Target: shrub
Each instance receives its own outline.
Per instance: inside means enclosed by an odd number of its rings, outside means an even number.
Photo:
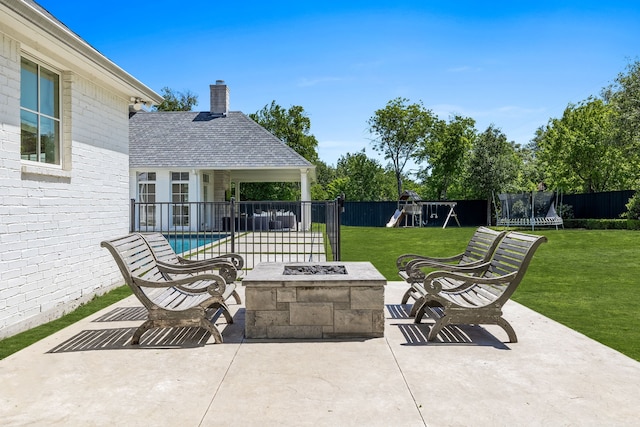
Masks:
[[[626,205],[627,211],[621,215],[624,218],[635,220],[640,220],[640,191],[636,191],[632,197],[631,197]]]
[[[619,229],[626,229],[635,230],[640,229],[640,220],[609,219],[567,219],[563,220],[564,228],[582,228],[592,230]]]
[[[573,208],[571,205],[565,204],[558,204],[557,209],[557,215],[564,219],[571,219],[574,217]]]
[[[640,220],[628,219],[627,222],[627,229],[632,230],[640,230]]]

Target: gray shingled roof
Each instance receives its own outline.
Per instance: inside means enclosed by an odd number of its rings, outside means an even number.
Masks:
[[[184,167],[200,169],[246,169],[297,168],[314,167],[311,163],[251,119],[241,112],[230,112],[224,117],[216,117],[207,112],[137,112],[129,118],[130,143],[129,162],[131,168],[152,167]]]

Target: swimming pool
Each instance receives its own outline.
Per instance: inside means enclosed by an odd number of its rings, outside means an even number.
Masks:
[[[176,253],[179,254],[199,247],[227,237],[227,234],[217,234],[195,235],[183,234],[185,235],[177,235],[174,234],[165,236]]]

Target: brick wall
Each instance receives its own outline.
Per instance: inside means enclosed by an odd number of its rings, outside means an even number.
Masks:
[[[128,100],[114,95],[97,85],[74,74],[72,70],[62,70],[64,137],[66,141],[62,154],[67,163],[61,173],[41,173],[43,168],[29,169],[25,174],[20,158],[19,85],[20,69],[20,43],[0,34],[0,339],[55,318],[108,289],[123,283],[112,256],[99,246],[100,241],[128,233]],[[44,61],[48,58],[35,58]]]

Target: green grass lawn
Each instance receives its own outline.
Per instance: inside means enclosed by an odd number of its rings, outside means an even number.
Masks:
[[[127,286],[121,286],[101,296],[93,298],[92,300],[60,318],[15,335],[0,341],[0,360],[54,333],[96,312],[115,303],[132,294],[131,289]]]
[[[524,279],[513,296],[514,300],[540,313],[640,361],[640,264],[638,260],[640,253],[640,231],[617,230],[541,229],[532,233],[544,235],[549,239],[537,251]],[[371,261],[388,280],[399,280],[395,263],[397,256],[406,253],[416,253],[437,256],[453,255],[463,251],[475,228],[390,228],[342,227],[342,259],[346,261]]]

